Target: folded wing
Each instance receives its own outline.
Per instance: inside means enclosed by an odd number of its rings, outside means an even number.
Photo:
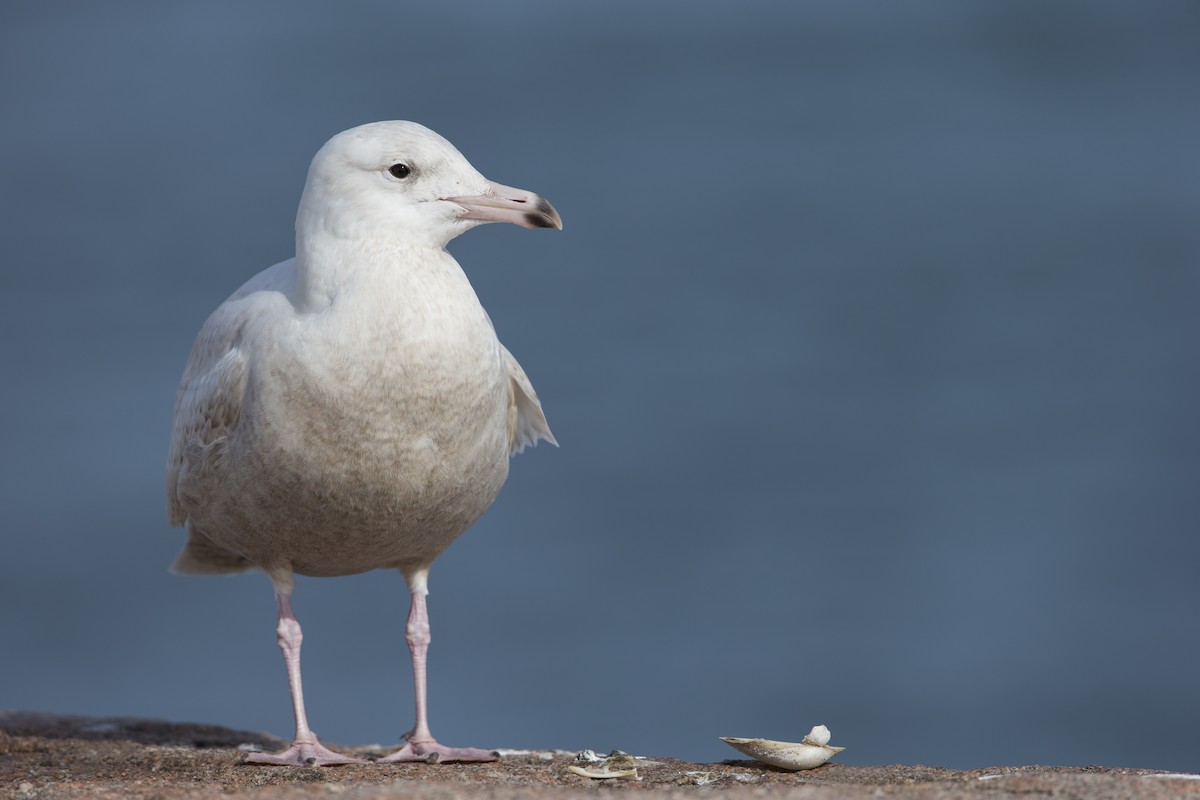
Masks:
[[[501,345],[502,355],[510,378],[508,428],[510,454],[522,453],[526,446],[533,446],[540,440],[544,440],[555,446],[559,446],[550,430],[537,395],[528,377],[520,365],[509,351]]]
[[[288,260],[258,274],[241,287],[214,312],[204,324],[194,344],[177,393],[172,436],[166,471],[166,490],[169,522],[173,525],[182,525],[187,521],[189,504],[204,502],[203,467],[211,459],[217,458],[240,419],[249,369],[248,358],[241,344],[246,328],[263,315],[290,305],[285,297],[294,282],[294,260]]]

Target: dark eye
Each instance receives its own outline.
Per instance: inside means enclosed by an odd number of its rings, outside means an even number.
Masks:
[[[388,172],[396,178],[401,179],[408,177],[412,171],[408,165],[403,163],[397,163],[388,168]]]

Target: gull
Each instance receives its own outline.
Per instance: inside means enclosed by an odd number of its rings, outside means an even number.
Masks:
[[[559,213],[538,195],[484,179],[447,139],[414,122],[386,121],[356,127],[332,137],[313,158],[296,217],[296,256],[255,275],[215,310],[199,331],[178,390],[166,476],[169,521],[186,527],[189,539],[171,568],[182,574],[216,574],[261,569],[272,582],[277,606],[277,637],[286,665],[296,727],[293,745],[281,754],[251,753],[249,763],[319,765],[359,761],[325,748],[307,724],[299,665],[302,631],[291,604],[295,575],[344,576],[385,567],[400,571],[412,596],[406,631],[414,677],[416,720],[402,748],[382,761],[484,761],[496,758],[494,751],[442,746],[429,731],[426,697],[426,659],[430,636],[426,600],[429,570],[434,560],[490,506],[507,477],[509,456],[542,439],[556,445],[528,376],[498,338],[466,275],[444,248],[452,238],[490,221],[562,229]]]

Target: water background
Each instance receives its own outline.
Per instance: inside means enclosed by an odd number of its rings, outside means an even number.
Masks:
[[[957,767],[1031,763],[1200,769],[1200,424],[1200,263],[1200,6],[1187,2],[1047,2],[564,3],[228,2],[6,2],[0,12],[0,409],[0,708],[202,721],[290,734],[291,721],[268,581],[258,575],[203,580],[166,574],[185,537],[166,526],[162,482],[173,397],[193,336],[210,311],[251,274],[292,254],[292,221],[309,158],[332,133],[374,119],[413,118],[448,136],[486,176],[546,194],[564,215],[563,234],[490,225],[452,244],[506,343],[533,378],[561,446],[525,452],[493,510],[437,563],[432,575],[432,729],[451,745],[614,749],[710,761],[732,756],[718,735],[795,739],[825,722],[850,763],[921,763]],[[305,631],[304,674],[313,727],[331,742],[391,742],[411,724],[410,673],[402,634],[408,599],[395,573],[300,582],[294,603]]]

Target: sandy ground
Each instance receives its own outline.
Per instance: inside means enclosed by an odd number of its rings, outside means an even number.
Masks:
[[[0,712],[0,797],[51,800],[55,798],[311,798],[449,800],[466,799],[635,797],[647,800],[662,798],[812,798],[816,800],[888,797],[940,798],[977,797],[998,800],[1036,795],[1087,799],[1200,797],[1200,778],[1148,770],[1102,768],[1010,767],[959,771],[923,766],[849,766],[831,763],[814,770],[794,774],[743,759],[703,765],[663,758],[638,770],[641,780],[590,780],[569,771],[573,753],[513,751],[491,764],[388,765],[376,764],[297,768],[242,765],[246,745],[276,750],[284,744],[270,735],[211,726],[129,718],[66,717],[30,712]],[[375,749],[337,748],[365,757],[383,754]]]

